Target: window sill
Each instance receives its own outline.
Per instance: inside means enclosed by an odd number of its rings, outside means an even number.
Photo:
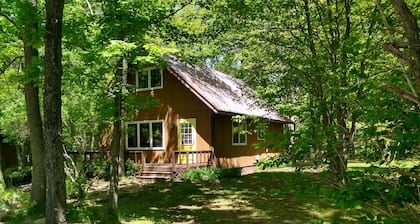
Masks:
[[[163,89],[162,85],[161,87],[157,87],[149,88],[136,89],[136,92],[151,91],[156,90]]]

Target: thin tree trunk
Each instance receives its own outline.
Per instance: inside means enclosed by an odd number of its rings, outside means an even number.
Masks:
[[[1,143],[2,139],[0,135],[0,190],[4,189],[5,187],[5,182],[4,177],[2,172],[3,166],[2,149],[3,151],[2,146],[2,141]]]
[[[44,137],[46,154],[45,157],[45,162],[47,177],[47,192],[46,215],[46,223],[66,223],[65,208],[65,199],[66,195],[63,151],[62,134],[61,101],[61,81],[63,72],[62,67],[62,20],[63,16],[64,0],[46,0],[46,11],[45,53],[44,70],[45,73],[44,94]]]
[[[46,195],[46,181],[44,161],[45,157],[43,138],[43,134],[39,100],[39,89],[36,80],[39,75],[37,70],[28,68],[32,63],[32,59],[39,56],[38,50],[32,46],[33,40],[31,41],[32,32],[38,29],[37,20],[27,20],[24,26],[24,34],[22,39],[24,44],[24,62],[27,75],[31,80],[24,85],[25,102],[26,106],[26,112],[29,130],[30,144],[32,159],[32,178],[31,199],[37,203],[37,207],[41,208],[45,207]],[[35,17],[37,2],[36,0],[27,0],[34,8],[30,10],[26,10],[31,14],[30,17]]]
[[[118,172],[119,176],[123,176],[125,174],[125,170],[124,163],[125,165],[124,150],[124,135],[122,134],[120,134],[120,142],[119,153],[118,168]],[[122,84],[122,88],[126,88],[125,87],[127,83],[128,65],[127,59],[126,61],[125,57],[122,61],[122,78],[121,76]],[[120,125],[122,131],[123,128],[123,123],[121,119],[120,120]],[[121,114],[121,116],[124,112],[122,107],[120,106]],[[121,100],[120,104],[122,104],[123,99],[121,95]]]
[[[121,92],[122,84],[122,72],[119,68],[115,73],[114,80],[115,91],[114,94],[115,95],[114,102],[114,124],[112,141],[111,148],[111,160],[110,179],[108,195],[108,207],[110,218],[113,223],[118,223],[119,218],[118,209],[118,169],[119,155],[121,146],[121,123],[122,91]]]

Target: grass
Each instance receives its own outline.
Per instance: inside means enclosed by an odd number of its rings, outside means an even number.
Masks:
[[[322,194],[322,183],[317,181],[318,174],[281,172],[262,172],[238,178],[224,179],[219,184],[199,184],[176,182],[163,182],[141,186],[127,187],[120,194],[119,206],[121,220],[125,223],[325,223],[347,223],[356,222],[358,217],[365,215],[365,211],[361,208],[345,209],[339,208],[335,205],[335,201],[328,198]],[[68,222],[81,222],[106,223],[107,219],[106,202],[105,196],[101,193],[89,195],[88,199],[82,202],[75,202],[68,204]]]
[[[134,182],[120,186],[119,201],[120,218],[123,223],[271,223],[358,223],[372,214],[375,216],[382,213],[371,206],[367,207],[363,203],[355,207],[346,208],[332,197],[339,191],[332,189],[322,181],[321,174],[317,173],[294,172],[277,170],[269,170],[237,178],[223,179],[219,182],[205,183],[171,182],[160,182],[152,184],[139,185]],[[67,218],[69,223],[109,223],[107,208],[106,185],[105,181],[103,186],[87,194],[87,199],[68,201],[67,209]],[[359,170],[370,166],[358,162],[349,163],[349,168]],[[21,214],[16,216],[16,222],[9,218],[10,223],[22,223],[28,218]],[[401,213],[397,217],[405,216],[404,211],[396,209]],[[410,166],[410,164],[398,164],[402,166]]]

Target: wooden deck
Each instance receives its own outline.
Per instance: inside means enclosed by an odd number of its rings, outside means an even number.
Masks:
[[[169,180],[174,178],[183,173],[187,172],[189,169],[201,167],[209,167],[214,165],[215,156],[214,149],[209,150],[191,151],[173,151],[171,157],[171,163],[147,163],[145,158],[144,151],[135,151],[135,161],[140,161],[141,167],[140,172],[139,179],[147,181],[165,180]]]

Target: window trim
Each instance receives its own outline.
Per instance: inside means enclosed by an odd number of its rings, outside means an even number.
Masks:
[[[232,131],[231,135],[232,139],[232,146],[247,146],[247,122],[245,120],[240,122],[239,122],[232,120],[232,125],[231,123]],[[239,123],[239,124],[243,123],[245,128],[245,130],[239,130],[238,134],[238,138],[239,142],[237,143],[234,142],[234,123]],[[245,131],[245,133],[243,133],[245,136],[245,142],[240,142],[240,141],[241,132]]]
[[[144,120],[142,121],[133,121],[125,122],[125,127],[127,131],[128,129],[128,125],[131,124],[136,124],[137,126],[137,135],[136,133],[137,139],[137,147],[129,147],[128,144],[128,132],[125,133],[125,145],[127,150],[165,150],[165,129],[164,120]],[[162,147],[153,147],[153,132],[151,131],[153,122],[154,123],[159,123],[157,122],[161,123],[162,127]],[[141,147],[140,144],[140,124],[149,124],[149,137],[150,143],[149,147]]]
[[[163,87],[163,69],[154,67],[149,67],[151,68],[146,68],[141,70],[137,70],[135,74],[136,90],[137,91],[146,91],[151,90],[162,89]],[[151,71],[153,70],[159,70],[160,74],[161,84],[160,86],[152,87],[151,86]],[[145,71],[147,71],[148,75],[148,79],[147,77],[148,83],[148,87],[146,88],[139,88],[139,74],[140,74]]]

